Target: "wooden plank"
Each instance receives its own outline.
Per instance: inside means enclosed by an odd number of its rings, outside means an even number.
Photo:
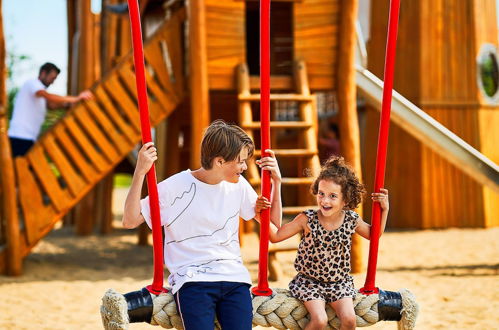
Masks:
[[[178,99],[174,96],[176,95],[175,91],[166,91],[162,90],[155,80],[151,74],[146,71],[146,76],[148,88],[150,93],[157,98],[164,110],[159,112],[165,112],[169,113],[173,107],[174,109],[178,103]]]
[[[146,76],[147,82],[148,92],[153,94],[158,101],[150,97],[148,99],[149,103],[150,113],[151,122],[158,121],[153,119],[164,117],[161,114],[164,112],[169,113],[169,111],[177,106],[176,102],[170,99],[172,94],[166,95],[156,82],[152,76],[146,71]],[[135,98],[137,98],[137,92],[135,84],[135,76],[130,67],[125,66],[119,70],[120,75],[128,89],[132,92]],[[157,103],[160,102],[161,104]]]
[[[140,135],[140,123],[131,122],[126,120],[118,111],[112,102],[106,91],[99,85],[95,90],[95,94],[97,98],[96,101],[101,104],[105,112],[109,114],[109,118],[114,122],[128,140],[132,143],[136,143],[136,142]]]
[[[95,144],[102,152],[102,153],[109,163],[113,163],[117,162],[119,158],[121,158],[115,146],[111,143],[110,143],[108,138],[105,134],[97,125],[89,114],[87,108],[82,106],[72,113],[80,123],[80,125],[87,133],[91,140],[93,140]]]
[[[45,150],[50,157],[54,162],[59,170],[64,180],[68,185],[70,191],[73,197],[77,197],[85,185],[84,179],[77,173],[73,167],[70,162],[57,144],[53,135],[49,133],[50,134],[46,134],[41,142]]]
[[[84,152],[87,157],[97,170],[99,172],[104,172],[109,166],[106,161],[102,155],[85,135],[82,130],[76,122],[74,118],[70,116],[66,116],[62,121],[66,126],[70,135],[74,138]],[[93,178],[91,183],[95,182],[95,178]]]
[[[85,159],[80,150],[75,144],[73,140],[69,137],[65,130],[66,129],[65,125],[57,125],[52,131],[57,140],[59,144],[66,152],[71,158],[77,167],[79,172],[83,175],[87,183],[93,182],[97,173],[93,166]]]
[[[41,145],[35,144],[27,155],[30,164],[37,176],[38,180],[44,189],[44,191],[49,197],[52,203],[59,212],[62,212],[66,210],[71,200],[71,198],[67,191],[61,188],[57,178],[48,162],[43,149]]]
[[[294,32],[294,37],[299,40],[301,40],[301,38],[306,38],[316,36],[323,36],[329,39],[331,35],[338,33],[338,28],[337,26],[329,25],[325,25],[327,26],[323,26],[306,28],[301,29]]]
[[[84,104],[90,112],[92,116],[96,118],[96,119],[104,129],[109,136],[113,143],[117,148],[121,154],[125,154],[129,152],[133,147],[133,146],[122,132],[120,132],[104,112],[102,108],[97,104],[95,100],[91,100],[84,103]]]
[[[270,94],[270,100],[273,101],[290,101],[309,102],[314,100],[315,99],[315,95],[311,95],[291,94]],[[242,101],[260,101],[260,94],[252,94],[248,95],[238,95],[238,99]]]
[[[312,127],[312,125],[313,124],[302,121],[270,121],[270,128],[273,129],[303,129]],[[241,123],[240,127],[244,128],[253,129],[260,129],[261,125],[260,122],[251,122],[247,123]]]
[[[103,84],[104,88],[115,102],[120,108],[127,116],[132,124],[137,127],[140,132],[140,121],[139,114],[137,106],[133,101],[116,76],[112,75]]]
[[[125,66],[119,70],[120,76],[122,79],[126,88],[130,91],[134,98],[134,102],[138,102],[137,99],[137,92],[136,88],[135,75],[131,70],[130,66]],[[163,110],[162,106],[153,98],[152,99],[149,95],[148,99],[148,103],[150,115],[150,121],[154,123],[155,119],[160,117]],[[149,82],[147,82],[148,86],[148,94],[150,93]],[[147,78],[147,69],[146,72],[146,80]]]
[[[291,185],[295,186],[300,185],[310,185],[315,181],[315,177],[295,177],[297,178],[291,177],[283,177],[282,180],[282,185]],[[252,178],[248,180],[252,186],[260,185],[261,181],[260,178]]]
[[[168,91],[174,94],[174,89],[171,81],[170,80],[170,74],[167,69],[166,65],[163,60],[163,55],[159,41],[149,44],[147,50],[145,54],[146,63],[150,65],[153,69],[158,80],[163,88]],[[167,43],[168,46],[174,46],[169,43]]]
[[[285,157],[303,157],[312,156],[317,154],[317,150],[301,149],[271,149],[275,152],[276,156]],[[259,150],[255,150],[254,155],[256,157],[261,155],[261,151]]]
[[[183,99],[183,95],[185,91],[184,72],[185,51],[182,46],[184,42],[183,37],[184,34],[183,25],[179,24],[175,24],[171,29],[171,34],[170,32],[171,39],[170,43],[171,47],[168,48],[170,55],[171,64],[172,64],[173,77],[175,80],[173,84],[176,96],[179,100],[179,103]]]
[[[41,189],[34,178],[32,172],[29,168],[28,158],[23,157],[16,157],[15,162],[21,208],[23,212],[25,227],[25,232],[27,241],[32,244],[38,240],[40,236],[39,232],[44,225],[50,221],[55,212],[51,205],[45,206],[43,202]]]

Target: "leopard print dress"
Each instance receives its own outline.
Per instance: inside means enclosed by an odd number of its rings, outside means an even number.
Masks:
[[[301,239],[294,265],[298,273],[290,283],[289,287],[293,296],[302,301],[323,300],[328,303],[347,297],[355,298],[356,292],[350,272],[350,260],[352,237],[357,225],[359,216],[353,211],[346,211],[344,220],[340,227],[331,231],[327,230],[320,224],[317,211],[313,210],[307,210],[303,212],[308,218],[308,224],[311,231]]]

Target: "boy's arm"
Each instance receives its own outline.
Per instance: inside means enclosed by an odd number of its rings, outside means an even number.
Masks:
[[[143,145],[139,152],[137,163],[132,180],[132,183],[126,199],[122,221],[124,227],[130,229],[138,226],[145,221],[145,220],[141,213],[140,198],[143,183],[145,176],[157,158],[156,148],[152,147],[154,143],[150,142]]]
[[[141,195],[142,188],[145,175],[139,174],[135,172],[132,179],[132,183],[129,191],[127,195],[125,203],[123,216],[122,221],[123,227],[129,229],[135,228],[145,221],[145,220],[141,213],[140,199]]]

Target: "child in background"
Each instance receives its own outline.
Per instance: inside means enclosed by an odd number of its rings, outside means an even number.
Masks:
[[[334,156],[326,161],[311,188],[312,193],[316,196],[318,210],[307,210],[300,214],[292,221],[279,228],[271,225],[270,236],[271,242],[278,242],[286,239],[300,232],[304,233],[300,243],[294,265],[298,273],[290,283],[289,287],[292,295],[303,302],[310,315],[310,321],[305,329],[323,329],[327,324],[327,316],[325,310],[325,303],[330,304],[335,311],[341,323],[341,329],[355,329],[356,319],[353,302],[356,292],[350,272],[350,261],[352,236],[355,232],[369,240],[371,226],[362,220],[357,213],[353,211],[360,203],[365,189],[356,176],[352,168],[344,163],[343,158]],[[384,230],[389,209],[388,193],[387,189],[381,189],[381,193],[372,193],[373,202],[379,202],[382,210],[381,217],[381,234]],[[265,198],[260,197],[257,202],[260,208],[267,208],[271,205]]]

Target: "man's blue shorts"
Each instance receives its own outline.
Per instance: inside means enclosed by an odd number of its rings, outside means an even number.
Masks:
[[[252,329],[252,303],[249,289],[250,285],[246,283],[219,281],[221,282],[189,282],[184,284],[174,295],[178,311],[181,317],[186,330],[209,330],[214,329],[214,321],[216,316],[223,330],[248,330]]]

